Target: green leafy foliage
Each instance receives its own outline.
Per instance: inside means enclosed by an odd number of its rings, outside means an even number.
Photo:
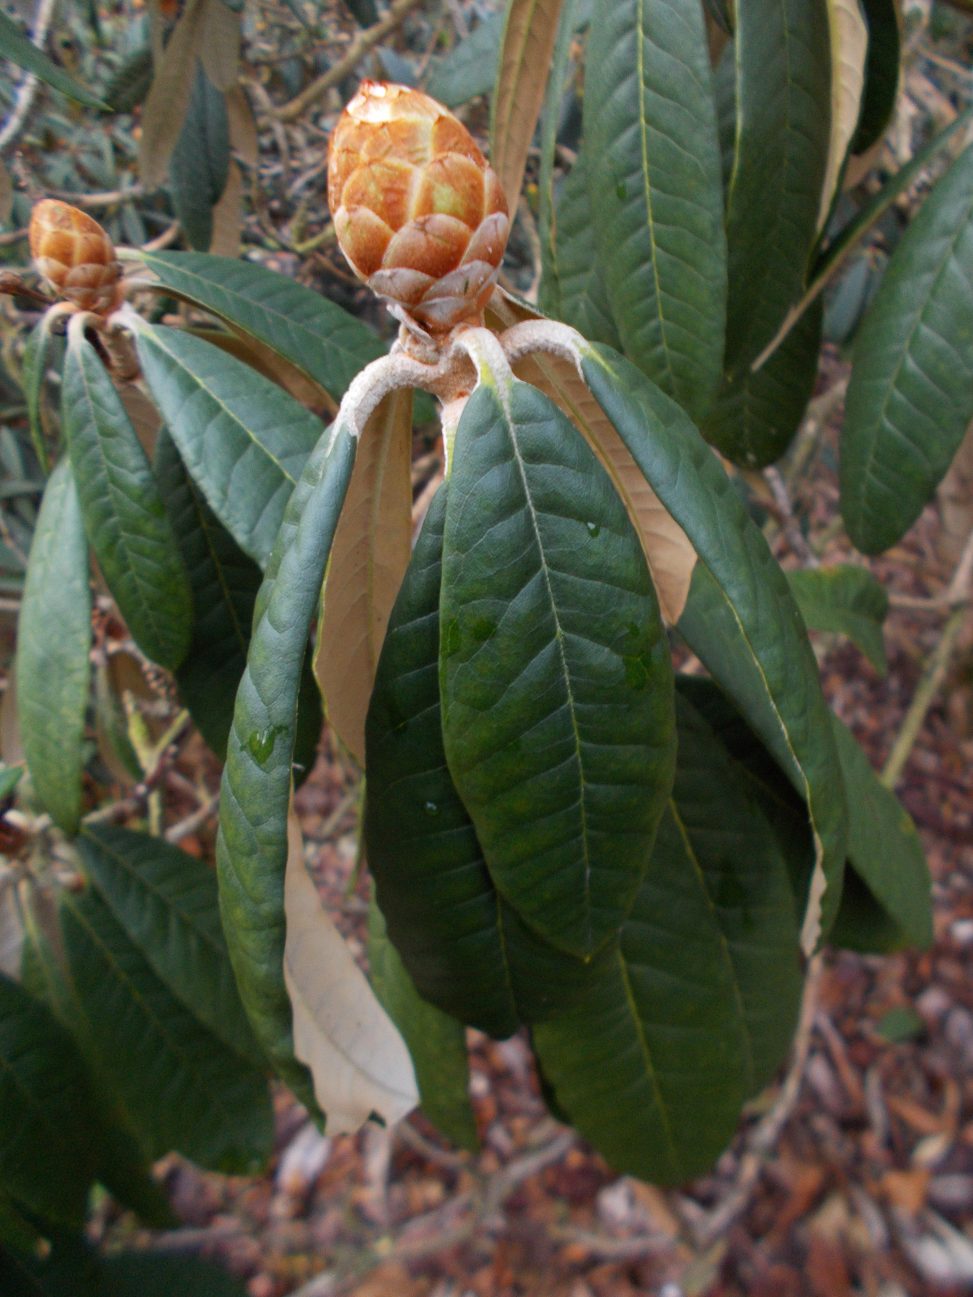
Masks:
[[[534,388],[516,382],[500,392],[484,382],[470,400],[459,426],[445,519],[440,648],[444,740],[449,768],[475,826],[493,883],[518,914],[546,940],[574,955],[589,956],[618,928],[638,887],[672,775],[671,667],[652,585],[637,536],[607,475],[565,416]],[[594,580],[612,595],[594,609],[584,594]]]
[[[244,262],[232,262],[205,254],[156,252],[143,254],[143,262],[166,290],[200,306],[225,321],[230,327],[257,338],[293,364],[337,399],[341,397],[353,378],[365,364],[381,355],[384,349],[373,333],[362,323],[325,298],[265,268]]]
[[[91,1094],[83,1064],[73,1041],[45,1005],[4,975],[0,976],[0,1191],[20,1202],[30,1212],[69,1225],[79,1225],[83,1219],[88,1191],[94,1175],[96,1156],[96,1133]]]
[[[726,266],[716,121],[700,6],[660,1],[650,7],[638,0],[620,0],[606,9],[592,25],[586,75],[585,114],[588,183],[596,246],[614,319],[627,355],[669,394],[698,418],[709,404],[719,378],[723,351]]]
[[[74,335],[67,351],[63,378],[62,417],[86,531],[104,576],[138,646],[151,658],[165,667],[177,668],[188,650],[191,632],[191,594],[187,577],[163,502],[147,459],[115,387],[94,347],[80,334]]]
[[[283,980],[283,875],[287,852],[287,810],[291,789],[297,698],[302,669],[328,555],[353,466],[356,444],[343,425],[325,433],[309,458],[299,484],[290,499],[257,601],[247,668],[239,687],[224,775],[218,856],[221,913],[241,996],[261,1046],[283,1075],[304,1094],[308,1093],[305,1068],[294,1061],[290,1004]]]
[[[189,472],[214,513],[244,552],[263,566],[269,555],[288,500],[310,451],[321,434],[320,422],[269,380],[226,353],[199,338],[176,330],[143,326],[138,334],[138,349],[148,383]]]
[[[3,55],[17,65],[68,97],[93,108],[103,108],[107,106],[50,59],[22,33],[19,27],[7,13],[0,11],[0,37],[2,41]]]
[[[479,1142],[469,1098],[469,1071],[464,1028],[460,1022],[437,1009],[420,996],[397,952],[388,939],[380,909],[374,904],[370,907],[368,951],[371,979],[380,1000],[405,1039],[415,1067],[423,1112],[451,1142],[475,1152]]]
[[[19,643],[16,663],[17,705],[26,758],[37,795],[57,824],[67,833],[76,832],[81,812],[84,726],[90,675],[91,599],[88,583],[87,549],[78,494],[67,457],[59,463],[48,482],[31,549],[18,632]]]
[[[170,187],[175,211],[191,248],[205,252],[211,245],[213,229],[213,209],[222,195],[227,181],[230,156],[229,124],[224,94],[211,83],[201,64],[197,64],[187,115],[170,160]]]
[[[269,1155],[272,1136],[272,1115],[265,1077],[229,1050],[169,990],[99,896],[89,891],[63,900],[61,918],[79,1041],[101,1084],[114,1093],[142,1139],[148,1156],[154,1159],[173,1149],[202,1164],[227,1171],[252,1172]]]
[[[789,585],[809,629],[846,634],[866,656],[880,674],[885,674],[887,667],[882,628],[888,609],[888,594],[868,569],[842,564],[835,566],[787,572]]]
[[[877,553],[895,543],[914,522],[948,468],[973,414],[970,343],[973,339],[973,306],[969,289],[973,268],[973,150],[971,146],[960,156],[934,190],[898,246],[857,338],[841,448],[841,511],[853,542],[866,553]]]

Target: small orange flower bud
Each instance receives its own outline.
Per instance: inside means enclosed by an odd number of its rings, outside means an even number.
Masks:
[[[29,226],[30,249],[37,269],[59,296],[86,310],[105,315],[119,302],[118,285],[121,271],[112,242],[99,223],[79,209],[57,200],[44,200],[34,205]]]
[[[397,305],[430,331],[442,332],[467,319],[480,315],[493,290],[509,232],[507,206],[500,182],[464,125],[430,96],[411,88],[365,80],[339,120],[330,140],[328,180],[329,203],[339,244],[355,273],[383,298]]]

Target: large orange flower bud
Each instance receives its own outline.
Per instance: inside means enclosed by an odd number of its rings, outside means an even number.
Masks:
[[[119,302],[118,285],[121,271],[111,239],[100,225],[83,211],[58,200],[44,200],[34,205],[29,226],[30,249],[37,269],[58,295],[84,309],[106,315]]]
[[[463,124],[434,99],[409,87],[365,81],[342,114],[330,140],[328,191],[338,242],[356,274],[384,299],[399,306],[431,332],[442,332],[467,319],[479,316],[491,294],[509,233],[507,206],[500,182]]]

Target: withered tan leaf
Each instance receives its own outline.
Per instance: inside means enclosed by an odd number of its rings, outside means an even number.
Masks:
[[[822,228],[828,216],[843,164],[858,123],[864,89],[865,67],[868,45],[868,31],[858,0],[827,0],[830,36],[832,75],[831,98],[831,129],[828,156],[818,218],[818,229]]]
[[[242,12],[235,12],[221,0],[209,0],[205,7],[202,36],[199,50],[204,69],[208,78],[217,89],[227,91],[237,84],[239,73],[239,59],[241,39]]]
[[[327,1134],[354,1132],[374,1113],[391,1125],[403,1118],[418,1104],[419,1097],[411,1058],[400,1034],[380,1004],[340,933],[326,914],[305,864],[303,842],[299,822],[292,808],[288,821],[288,850],[284,894],[286,925],[284,977],[293,1012],[294,1053],[311,1071],[316,1099],[326,1116]]]
[[[259,150],[259,144],[256,124],[250,100],[242,87],[237,85],[227,91],[225,96],[231,147],[247,165],[252,167],[257,165]]]
[[[188,106],[203,31],[206,7],[222,0],[189,0],[156,66],[152,84],[142,113],[142,129],[139,152],[139,169],[143,184],[150,190],[157,188],[165,178],[170,158],[182,128]]]
[[[212,223],[212,234],[209,251],[213,254],[235,260],[240,254],[243,205],[243,185],[239,165],[231,158],[228,165],[227,178],[223,193],[213,210]]]
[[[384,399],[364,429],[344,507],[335,536],[325,580],[314,667],[328,721],[354,757],[363,765],[365,719],[388,619],[410,557],[411,537],[411,477],[412,407],[411,393],[399,390]]]
[[[684,531],[670,515],[646,481],[607,416],[603,412],[572,364],[568,360],[545,353],[531,356],[515,364],[515,373],[547,394],[580,429],[613,480],[641,541],[665,621],[676,624],[686,602],[697,555]],[[495,295],[487,321],[508,327],[521,320],[540,317],[521,304]]]
[[[551,65],[563,0],[510,0],[507,11],[491,114],[491,162],[502,183],[513,219],[519,198],[528,152],[545,94],[547,72]]]

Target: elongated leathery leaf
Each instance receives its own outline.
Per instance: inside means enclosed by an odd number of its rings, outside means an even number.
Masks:
[[[244,551],[262,565],[267,561],[288,498],[310,452],[321,433],[321,422],[272,382],[219,349],[183,331],[142,325],[137,332],[137,345],[145,376],[187,467],[211,507]]]
[[[795,436],[814,388],[821,342],[822,312],[820,302],[814,302],[765,363],[755,370],[748,365],[726,374],[714,406],[700,426],[705,437],[733,462],[752,468],[767,466],[782,456]]]
[[[63,94],[91,108],[106,109],[106,105],[60,67],[53,63],[39,47],[33,44],[6,12],[0,12],[0,35],[3,56]]]
[[[518,1019],[497,913],[497,899],[473,828],[446,768],[439,702],[439,597],[446,490],[442,486],[431,504],[391,616],[366,722],[366,799],[364,821],[366,853],[389,934],[424,997],[447,1012],[496,1036],[510,1035]]]
[[[808,804],[820,865],[804,929],[805,946],[817,942],[822,895],[825,926],[833,918],[839,898],[847,829],[843,788],[816,663],[798,610],[777,563],[716,460],[683,412],[624,359],[597,345],[585,348],[581,364],[587,381],[658,497],[689,536],[699,555],[686,608],[678,628],[772,752]]]
[[[586,74],[585,121],[589,187],[598,251],[614,318],[628,356],[668,393],[699,418],[713,397],[722,367],[726,284],[726,247],[723,229],[721,167],[702,7],[673,0],[614,0],[591,26]]]
[[[216,878],[204,863],[161,840],[115,826],[93,825],[86,828],[78,844],[85,869],[118,922],[165,985],[211,1032],[248,1062],[260,1062],[260,1054],[239,999],[220,922]]]
[[[171,670],[180,664],[190,644],[192,604],[188,579],[163,502],[144,451],[112,381],[93,346],[72,329],[63,372],[62,419],[79,494],[86,531],[106,581],[138,646],[154,661]]]
[[[615,1168],[657,1183],[678,1184],[707,1169],[732,1134],[748,1085],[747,1045],[740,1005],[729,960],[704,882],[675,814],[668,810],[659,826],[652,861],[617,945],[600,954],[589,968],[586,994],[574,1007],[535,1028],[533,1040],[542,1067],[560,1107]]]
[[[440,648],[443,731],[449,769],[474,824],[492,878],[504,898],[542,938],[573,955],[589,956],[609,939],[627,913],[644,870],[673,769],[671,666],[658,607],[639,539],[608,476],[574,426],[548,398],[527,384],[501,377],[499,389],[489,374],[469,400],[457,430],[444,534]]]
[[[217,846],[221,915],[241,996],[261,1045],[292,1087],[310,1098],[310,1083],[306,1069],[294,1061],[290,1004],[283,978],[285,925],[283,888],[287,853],[287,816],[291,787],[298,692],[310,629],[315,615],[328,555],[353,466],[356,444],[343,425],[327,430],[312,453],[287,506],[256,605],[247,668],[239,688],[222,784],[220,831]]]
[[[383,353],[382,343],[365,325],[322,296],[269,269],[242,261],[232,261],[202,253],[144,252],[140,258],[165,289],[212,312],[235,329],[254,336],[294,364],[338,400],[363,366]]]
[[[739,1009],[745,1024],[748,1092],[753,1094],[771,1079],[787,1052],[799,1010],[802,986],[797,913],[786,859],[756,796],[748,786],[746,770],[733,760],[700,715],[683,696],[677,695],[678,761],[671,808],[687,853],[691,854],[708,895],[732,969]],[[660,847],[656,848],[650,870],[656,867]]]
[[[250,1172],[264,1161],[272,1144],[272,1117],[266,1078],[228,1049],[166,988],[97,894],[90,890],[78,896],[63,894],[61,921],[73,992],[77,1037],[100,1082],[116,1094],[144,1141],[146,1153],[154,1159],[173,1149],[204,1165],[229,1171]]]
[[[815,233],[830,138],[831,55],[826,0],[749,0],[737,7],[735,37],[737,123],[735,159],[727,201],[729,284],[725,365],[732,372],[751,362],[775,333],[791,303],[801,294]]]
[[[16,666],[17,706],[24,750],[36,793],[57,824],[68,834],[76,832],[81,810],[84,723],[90,676],[91,612],[87,549],[78,495],[69,461],[65,457],[54,469],[44,494],[31,547],[19,624]]]
[[[453,1016],[497,1036],[509,1035],[520,1021],[542,1021],[578,995],[587,966],[540,940],[496,893],[472,824],[447,767],[442,732],[439,685],[439,606],[442,536],[447,494],[444,484],[431,505],[396,603],[379,665],[367,722],[367,793],[364,823],[367,856],[390,937],[423,997]]]
[[[96,1155],[95,1118],[85,1068],[73,1040],[44,1004],[0,972],[0,1191],[8,1192],[33,1211],[60,1222],[78,1226],[83,1222],[88,1189],[94,1174]]]
[[[877,553],[895,543],[914,522],[948,468],[973,414],[973,146],[967,148],[935,188],[899,244],[857,337],[841,445],[841,508],[852,541],[866,553]]]
[[[885,588],[867,569],[847,564],[787,572],[788,582],[809,629],[844,634],[865,654],[879,673],[885,674],[887,666],[882,630],[889,602]]]
[[[379,999],[403,1036],[414,1064],[424,1114],[452,1142],[475,1152],[479,1143],[469,1096],[469,1069],[464,1028],[458,1021],[424,1000],[418,993],[396,950],[388,938],[381,912],[373,901],[369,910],[368,955],[371,980]]]
[[[929,946],[933,939],[930,873],[914,823],[891,791],[883,785],[853,735],[841,721],[832,717],[844,777],[855,811],[849,843],[849,858],[854,870],[901,935],[899,945]]]
[[[616,346],[620,345],[600,264],[592,255],[592,230],[594,226],[587,174],[586,153],[581,153],[557,194],[556,219],[549,244],[545,245],[544,275],[541,287],[541,306],[545,311],[578,329],[586,338]]]
[[[220,758],[224,757],[236,691],[245,666],[254,604],[262,577],[258,565],[248,557],[218,520],[184,467],[172,437],[164,429],[158,438],[153,466],[185,561],[193,593],[194,611],[193,638],[188,655],[176,674],[180,694],[206,742]]]

